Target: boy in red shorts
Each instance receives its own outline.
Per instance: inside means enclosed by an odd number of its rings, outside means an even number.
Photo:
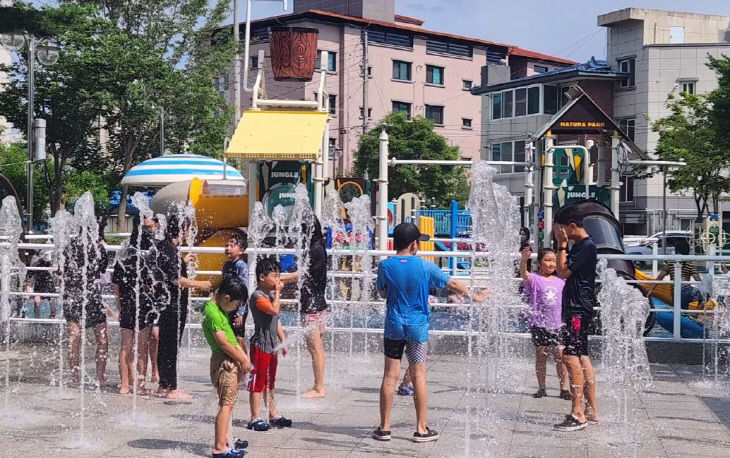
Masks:
[[[292,421],[277,414],[274,398],[274,392],[277,364],[277,348],[285,338],[283,328],[279,320],[280,298],[283,285],[280,279],[280,266],[274,258],[264,258],[257,263],[256,268],[257,288],[251,296],[249,304],[255,327],[254,333],[250,340],[250,358],[254,367],[251,380],[248,385],[251,414],[251,419],[246,428],[256,431],[267,431],[271,426],[280,427],[291,427]],[[269,421],[267,422],[260,417],[260,407],[263,392],[264,401],[269,411]],[[284,347],[281,355],[286,356],[288,350]]]

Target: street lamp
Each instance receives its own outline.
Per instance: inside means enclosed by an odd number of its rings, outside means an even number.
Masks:
[[[45,160],[45,120],[34,118],[34,98],[35,94],[34,77],[34,68],[35,60],[45,66],[55,65],[59,58],[59,48],[45,43],[39,44],[33,35],[28,35],[21,33],[9,33],[0,35],[0,43],[11,52],[19,52],[27,41],[28,58],[27,62],[28,102],[27,141],[27,190],[26,199],[27,233],[33,233],[33,166],[35,161]]]

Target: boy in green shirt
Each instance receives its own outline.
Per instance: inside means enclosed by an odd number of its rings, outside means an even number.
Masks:
[[[214,301],[209,301],[205,304],[202,328],[206,339],[212,351],[210,362],[210,370],[211,380],[219,396],[219,409],[215,423],[215,443],[212,454],[213,458],[240,458],[244,457],[244,451],[229,447],[227,441],[233,407],[238,397],[238,385],[243,375],[251,370],[250,361],[239,345],[228,318],[227,313],[234,311],[239,307],[241,300],[246,300],[243,296],[245,286],[238,278],[228,277],[223,282],[217,292]]]

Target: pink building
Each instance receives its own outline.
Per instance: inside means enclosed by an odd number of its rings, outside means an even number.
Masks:
[[[258,63],[258,50],[265,49],[267,61],[266,98],[283,98],[295,100],[314,100],[321,76],[316,72],[313,81],[304,83],[276,82],[271,75],[268,48],[268,27],[278,25],[319,28],[319,49],[328,52],[327,73],[327,89],[330,95],[330,140],[333,176],[340,176],[352,170],[359,138],[364,128],[371,128],[391,111],[404,111],[410,115],[427,117],[436,123],[436,131],[460,148],[463,158],[479,159],[482,126],[480,97],[471,94],[470,89],[474,86],[486,84],[491,74],[508,72],[513,77],[525,76],[572,64],[571,61],[485,40],[449,34],[425,29],[421,20],[394,14],[393,0],[367,0],[347,2],[335,0],[296,0],[293,14],[252,21],[250,66],[248,85],[252,86],[256,76]],[[229,92],[228,78],[220,78],[219,91]],[[250,93],[242,92],[242,107],[251,106]],[[364,106],[367,110],[368,124],[364,125]],[[242,42],[245,24],[240,24]],[[364,102],[363,95],[366,85],[368,96]]]

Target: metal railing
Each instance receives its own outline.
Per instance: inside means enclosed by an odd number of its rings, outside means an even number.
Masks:
[[[709,273],[714,279],[716,267],[721,264],[730,262],[730,257],[701,255],[682,256],[676,255],[650,255],[607,254],[599,255],[599,259],[642,261],[655,263],[670,261],[675,262],[671,280],[626,280],[631,284],[667,284],[673,287],[673,304],[671,309],[661,308],[650,308],[651,313],[673,313],[671,337],[645,337],[646,341],[667,341],[721,343],[730,343],[730,339],[723,339],[705,334],[702,339],[682,337],[682,319],[693,316],[713,316],[719,313],[725,313],[724,304],[711,310],[688,310],[681,307],[681,288],[685,285],[692,285],[700,283],[696,281],[682,281],[681,276],[681,262],[707,263]],[[331,249],[327,253],[342,258],[369,255],[375,263],[379,257],[394,255],[395,251],[379,250],[361,250]],[[418,254],[440,258],[467,258],[472,260],[488,256],[488,253],[467,251],[425,251]],[[59,293],[40,293],[12,290],[9,281],[1,281],[0,286],[0,295],[7,297],[39,297],[58,298]],[[354,304],[385,307],[385,302],[379,298],[363,301],[343,300],[330,296],[328,301],[336,306],[346,306]],[[361,278],[368,275],[374,280],[375,276],[374,272],[369,274],[344,270],[334,270],[328,273],[333,279],[350,279]],[[247,254],[296,254],[296,250],[280,248],[248,248]],[[224,247],[181,247],[180,251],[186,253],[224,253]],[[19,243],[16,247],[20,250],[47,250],[56,248],[52,243]],[[432,309],[451,310],[465,310],[470,304],[460,304],[438,302],[429,304]],[[62,319],[14,318],[10,320],[19,322],[54,323],[62,325],[66,322]],[[458,278],[468,282],[471,288],[489,287],[489,284],[480,284],[481,278],[473,275]],[[435,335],[467,335],[467,330],[436,330],[430,332]],[[26,267],[30,271],[53,271],[58,269],[52,267]],[[298,302],[292,298],[282,302],[289,307],[295,307]],[[197,271],[202,275],[220,275],[220,271]],[[526,304],[517,304],[509,307],[516,309],[529,309]],[[372,328],[351,328],[355,331],[374,332]],[[108,246],[105,248],[111,252],[118,251],[121,246]],[[204,301],[208,298],[192,298],[194,302]],[[114,295],[104,295],[103,299],[113,299]],[[525,336],[528,334],[515,332],[510,334]],[[0,242],[0,246],[8,246],[9,242]],[[519,253],[513,253],[515,260],[519,258]],[[2,262],[0,267],[7,268],[6,262]],[[521,282],[520,278],[515,278],[515,282]],[[600,305],[595,309],[600,312]]]

